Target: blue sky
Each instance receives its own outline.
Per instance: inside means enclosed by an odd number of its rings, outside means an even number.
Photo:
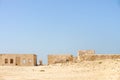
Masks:
[[[77,51],[83,49],[95,49],[97,54],[98,53],[120,53],[120,36],[119,38],[120,32],[120,0],[0,0],[0,53],[35,53],[39,56],[37,57],[44,60],[44,62],[47,62],[47,55],[49,54],[70,53],[74,55],[77,55]]]

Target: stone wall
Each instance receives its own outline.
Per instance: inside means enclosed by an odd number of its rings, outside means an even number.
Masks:
[[[98,60],[111,59],[120,59],[120,55],[115,55],[113,54],[109,55],[111,54],[107,55],[103,55],[97,54],[99,55],[95,54],[97,55],[89,55],[79,56],[80,60],[79,58],[79,61],[93,61]]]
[[[87,56],[91,55],[95,55],[95,50],[82,50],[78,51],[78,61],[84,60],[82,59],[86,54]]]
[[[95,50],[81,50],[79,51],[78,52],[78,56],[87,55],[94,55],[95,54]]]
[[[33,66],[37,65],[37,56],[34,54],[0,54],[0,66]]]
[[[95,51],[93,50],[82,50],[78,51],[78,62],[81,61],[92,61],[97,60],[110,59],[120,59],[120,55],[114,54],[108,54],[104,55],[100,54],[95,54]]]
[[[48,64],[52,64],[61,63],[73,62],[73,56],[68,54],[65,54],[61,55],[48,55]]]

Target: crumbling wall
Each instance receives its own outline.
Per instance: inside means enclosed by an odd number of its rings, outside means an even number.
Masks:
[[[95,55],[95,50],[81,50],[79,51],[78,52],[78,58],[77,56],[78,60],[79,61],[85,60],[82,58],[87,58],[85,56]]]
[[[99,55],[89,55],[79,56],[80,60],[78,61],[93,61],[98,60],[111,59],[120,59],[120,55],[113,55],[115,54],[111,55],[113,54],[109,55],[111,54],[106,55],[102,55],[98,54]]]
[[[52,64],[61,63],[73,62],[73,56],[71,55],[48,55],[48,64]]]
[[[77,63],[78,61],[77,57],[73,57],[73,63]]]
[[[108,54],[104,55],[100,54],[95,54],[95,51],[93,50],[82,50],[78,51],[78,62],[81,61],[92,61],[97,60],[110,59],[120,59],[120,55],[114,54]]]
[[[81,50],[79,51],[78,52],[78,56],[87,55],[94,55],[95,54],[95,50]]]

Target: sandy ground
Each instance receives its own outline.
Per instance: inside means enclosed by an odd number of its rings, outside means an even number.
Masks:
[[[86,61],[78,63],[70,64],[60,64],[45,66],[28,67],[6,66],[0,66],[0,80],[120,80],[120,60],[101,60],[97,61]]]

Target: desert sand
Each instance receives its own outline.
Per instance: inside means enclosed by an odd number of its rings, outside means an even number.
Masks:
[[[42,66],[23,67],[17,66],[0,66],[0,80],[120,80],[120,60],[118,59],[112,60],[108,59],[110,60],[106,60],[90,61],[85,61],[78,63],[70,63],[58,64]]]

